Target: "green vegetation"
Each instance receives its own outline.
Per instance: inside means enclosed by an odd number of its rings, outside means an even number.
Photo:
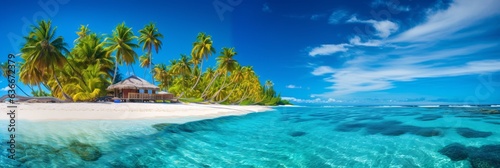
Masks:
[[[153,63],[153,51],[157,54],[161,48],[163,36],[155,25],[151,22],[138,32],[140,37],[135,36],[131,28],[122,23],[113,30],[111,36],[105,36],[94,33],[86,26],[81,26],[76,33],[78,37],[74,42],[74,47],[69,49],[62,36],[56,36],[56,27],[52,26],[51,21],[42,21],[32,27],[29,35],[25,37],[26,41],[21,50],[20,81],[29,86],[34,96],[44,96],[49,94],[55,97],[73,101],[91,101],[107,94],[105,89],[111,84],[119,81],[122,77],[118,72],[118,66],[125,64],[129,66],[134,64],[138,60],[141,67],[146,68],[152,73],[153,83],[157,82],[161,90],[171,92],[183,102],[197,102],[250,105],[272,105],[291,104],[287,101],[282,99],[273,88],[272,81],[267,81],[263,86],[251,66],[242,65],[234,58],[238,55],[235,48],[223,47],[217,56],[211,36],[200,32],[192,45],[192,49],[189,55],[181,54],[179,59],[171,60],[167,63]],[[203,62],[211,58],[216,54],[217,66],[203,69]],[[141,46],[144,53],[140,58],[134,49]],[[43,90],[42,86],[51,92],[46,94]]]

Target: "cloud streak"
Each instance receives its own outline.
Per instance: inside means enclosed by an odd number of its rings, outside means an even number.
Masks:
[[[424,23],[414,27],[400,34],[395,38],[390,41],[393,42],[419,42],[432,41],[436,39],[441,39],[445,37],[450,37],[450,35],[471,26],[475,25],[480,22],[495,15],[500,13],[498,9],[500,6],[500,1],[496,0],[483,0],[479,2],[467,0],[455,0],[447,10],[438,11],[434,14],[427,17],[427,21]]]
[[[358,35],[351,38],[348,45],[343,43],[343,47],[350,47],[340,51],[337,45],[321,46],[322,49],[331,48],[318,53],[329,54],[339,52],[346,52],[350,54],[363,50],[362,55],[356,54],[350,59],[346,61],[339,67],[334,67],[327,65],[317,65],[310,74],[317,76],[325,76],[324,81],[331,83],[326,89],[331,89],[331,91],[315,95],[324,98],[339,97],[355,93],[380,91],[395,88],[397,82],[407,82],[430,78],[453,77],[478,74],[500,72],[500,59],[494,55],[498,52],[499,41],[493,40],[478,40],[485,31],[493,31],[500,26],[487,22],[487,19],[499,15],[500,1],[490,0],[485,0],[480,3],[463,0],[456,0],[446,9],[428,14],[426,21],[398,34],[392,35],[399,30],[398,24],[388,21],[362,20],[353,17],[346,22],[372,24],[376,31],[375,35],[380,39],[363,40]],[[479,26],[483,26],[481,30],[473,29]],[[365,46],[362,49],[356,46]],[[372,49],[379,46],[379,49]],[[399,48],[394,46],[404,46]]]
[[[322,45],[314,48],[309,52],[309,56],[313,56],[312,57],[320,55],[320,56],[331,55],[335,53],[344,52],[348,51],[347,45],[348,47],[349,45],[347,44],[324,44]]]
[[[367,20],[361,20],[357,19],[355,16],[353,17],[346,22],[351,23],[364,23],[371,24],[376,31],[375,35],[381,38],[386,38],[390,35],[395,32],[399,29],[399,26],[395,23],[387,20],[379,21],[371,20],[373,19]]]
[[[300,89],[303,87],[299,86],[298,86],[290,84],[291,85],[287,85],[286,88],[293,89]]]

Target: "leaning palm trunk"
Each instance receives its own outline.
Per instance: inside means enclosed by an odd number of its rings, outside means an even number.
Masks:
[[[212,101],[220,92],[221,91],[229,85],[226,85],[227,77],[228,79],[227,75],[228,74],[226,74],[223,82],[220,88],[211,98]]]
[[[71,97],[67,95],[63,89],[63,88],[58,79],[55,72],[53,72],[54,78],[57,84],[63,95],[66,99],[66,100],[73,101]]]
[[[75,70],[75,69],[69,61],[66,61],[72,70],[82,79],[84,79],[84,78],[81,73]],[[87,87],[88,87],[87,83],[84,81],[83,80],[83,84]]]
[[[151,50],[149,55],[150,59],[149,63],[150,73],[152,73],[153,73],[152,61],[152,55]],[[155,81],[154,76],[153,74],[151,75],[152,77],[152,84],[155,85]]]
[[[22,92],[27,96],[29,97],[29,95],[16,84],[15,84],[17,89],[18,87],[21,91]]]
[[[220,74],[221,73],[217,73],[207,86],[204,90],[201,97],[202,97],[202,98],[206,96],[206,92],[212,85],[215,80]]]
[[[191,91],[196,87],[199,82],[200,79],[202,74],[201,70],[202,70],[203,65],[203,61],[201,61],[200,66],[200,74],[199,74],[195,83],[191,89],[189,90]],[[195,72],[194,70],[193,72]]]
[[[115,68],[113,78],[111,82],[111,84],[114,84],[117,72],[118,64],[119,63],[115,62]]]
[[[241,103],[241,102],[249,97],[247,96],[248,90],[246,90],[250,87],[248,86],[244,89],[245,91],[243,94],[241,99],[237,101],[237,104]]]
[[[237,84],[235,84],[231,90],[231,92],[227,95],[229,96],[226,96],[223,100],[216,102],[219,103],[226,101],[234,92],[235,87],[236,89]]]

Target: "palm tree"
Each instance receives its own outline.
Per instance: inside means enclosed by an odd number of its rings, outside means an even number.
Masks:
[[[147,61],[141,62],[141,67],[147,67],[151,68],[150,71],[152,71],[152,65],[151,67],[152,59],[152,50],[154,46],[156,53],[158,53],[158,50],[161,49],[162,43],[163,42],[159,39],[164,37],[162,36],[164,35],[160,34],[154,23],[150,23],[143,28],[144,29],[139,30],[140,35],[139,38],[139,44],[143,44],[142,50],[147,50],[147,55],[148,59],[142,59],[145,60],[149,60]],[[153,83],[154,85],[154,78],[152,75]],[[144,64],[147,63],[149,64]]]
[[[228,85],[228,86],[232,84],[233,86],[228,95],[224,98],[217,103],[220,103],[225,101],[235,92],[235,88],[240,85],[239,83],[244,80],[244,77],[243,72],[245,69],[241,67],[243,66],[237,65],[236,67],[231,74],[230,79],[231,77],[231,84]]]
[[[190,76],[192,76],[192,68],[191,70],[192,63],[189,57],[183,54],[181,54],[181,58],[175,61],[171,61],[171,67],[169,72],[174,76],[178,77],[174,79],[174,84],[172,88],[178,92],[176,93],[180,93],[181,94],[177,97],[182,97],[187,90],[188,92],[190,80]]]
[[[22,55],[21,57],[26,60],[24,68],[29,67],[36,69],[40,72],[51,74],[57,83],[58,87],[62,90],[63,96],[68,100],[73,100],[61,89],[63,88],[56,74],[56,68],[60,68],[64,66],[67,62],[66,58],[62,53],[69,53],[67,48],[62,36],[56,37],[55,34],[56,27],[52,28],[51,25],[51,21],[40,21],[38,26],[32,26],[32,30],[29,35],[29,36],[25,38],[27,40],[22,49],[21,48]]]
[[[81,39],[85,37],[89,34],[90,30],[89,31],[88,25],[81,25],[79,29],[80,30],[75,33],[79,36],[78,37],[77,40],[76,38],[74,42],[76,43],[77,42]]]
[[[116,27],[111,38],[107,38],[107,44],[109,45],[106,49],[108,52],[108,54],[115,52],[115,69],[112,81],[115,81],[117,70],[119,64],[122,65],[124,61],[126,65],[130,65],[134,63],[137,58],[137,53],[132,49],[140,47],[132,41],[137,38],[133,33],[131,28],[127,27],[124,22]]]
[[[217,59],[219,73],[220,72],[224,74],[224,81],[218,91],[213,95],[211,99],[214,99],[221,91],[223,89],[228,86],[226,84],[227,78],[227,73],[230,72],[232,72],[238,65],[238,63],[233,57],[238,54],[234,51],[234,48],[223,48],[221,54]]]
[[[168,68],[165,64],[161,63],[162,64],[155,64],[155,66],[153,70],[153,75],[154,79],[160,82],[159,87],[164,90],[168,90],[169,84],[171,81],[171,75]]]
[[[114,64],[112,58],[105,49],[104,47],[106,44],[101,37],[94,33],[86,36],[78,40],[78,42],[73,49],[70,56],[68,57],[68,61],[75,65],[79,68],[83,70],[87,68],[88,66],[93,65],[100,65],[100,71],[105,72],[107,77],[111,80]],[[79,76],[82,78],[84,76]]]
[[[98,97],[104,95],[106,87],[110,84],[110,81],[105,79],[106,72],[101,71],[101,69],[100,65],[91,65],[87,68],[83,72],[84,79],[78,78],[74,79],[78,82],[73,83],[73,84],[68,86],[69,88],[74,89],[75,89],[75,93],[72,98],[76,101],[90,101],[94,100]],[[86,85],[82,85],[83,81],[87,81],[88,82],[88,86]]]
[[[223,48],[221,52],[221,55],[217,58],[217,62],[218,66],[217,69],[217,73],[210,82],[204,90],[202,94],[202,97],[205,97],[207,93],[207,92],[219,75],[223,74],[227,74],[228,71],[226,70],[232,71],[236,66],[238,64],[237,61],[232,58],[234,56],[237,54],[234,50],[234,48]]]
[[[213,46],[213,42],[210,35],[206,35],[205,33],[201,32],[200,32],[197,37],[197,41],[193,43],[193,48],[191,52],[192,57],[192,61],[195,65],[196,68],[200,63],[200,69],[202,69],[203,65],[203,59],[208,59],[209,56],[216,53],[215,49]],[[202,73],[200,73],[200,74],[197,78],[195,83],[191,89],[192,90],[196,87],[199,82]]]
[[[274,83],[270,80],[266,80],[265,85],[266,89],[268,89],[268,90],[272,88],[274,85]]]

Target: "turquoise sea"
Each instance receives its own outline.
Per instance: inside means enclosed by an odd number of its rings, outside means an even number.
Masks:
[[[15,162],[7,158],[6,130],[0,130],[2,145],[0,161],[1,167],[239,167],[309,167],[313,168],[332,167],[490,167],[500,167],[500,114],[483,114],[499,111],[500,107],[403,107],[399,106],[331,107],[277,107],[268,112],[254,113],[242,116],[233,116],[176,124],[171,121],[151,120],[119,121],[62,121],[40,122],[19,121]],[[8,121],[0,121],[2,125]]]

